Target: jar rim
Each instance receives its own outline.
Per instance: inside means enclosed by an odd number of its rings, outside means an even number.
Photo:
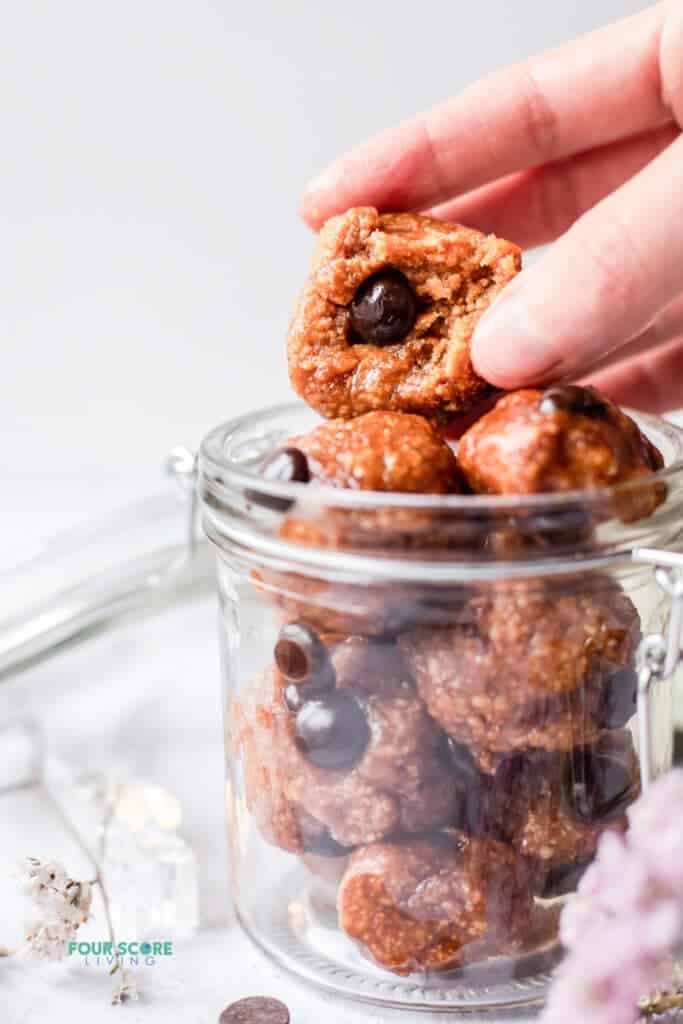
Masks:
[[[549,494],[517,495],[446,495],[402,494],[335,488],[324,484],[286,483],[264,480],[258,469],[265,454],[322,421],[301,402],[289,402],[243,414],[212,429],[201,444],[199,459],[199,483],[206,533],[216,543],[252,565],[346,579],[398,580],[428,578],[437,585],[475,578],[540,576],[591,571],[618,561],[630,561],[636,548],[668,546],[677,541],[683,519],[683,430],[655,416],[626,410],[655,444],[665,449],[665,468],[643,478],[614,487]],[[377,552],[362,546],[338,548],[294,542],[278,535],[284,512],[258,512],[267,504],[281,508],[333,512],[361,511],[365,514],[433,513],[456,523],[474,522],[478,516],[511,517],[515,524],[526,517],[536,522],[546,515],[552,521],[578,507],[610,526],[598,542],[593,539],[568,550],[545,547],[511,557],[462,549],[434,551],[423,548]],[[649,517],[629,524],[615,514],[616,504],[658,484],[666,484],[666,502]]]
[[[624,412],[636,421],[646,435],[662,434],[675,450],[676,458],[662,469],[642,478],[610,487],[524,495],[418,494],[344,489],[316,483],[316,500],[339,508],[441,510],[456,510],[494,513],[517,509],[521,503],[525,509],[541,510],[545,507],[553,508],[580,503],[587,507],[644,490],[659,482],[666,482],[683,473],[683,429],[658,417],[625,408]],[[306,408],[301,402],[286,402],[243,414],[213,428],[203,439],[200,449],[200,471],[207,482],[210,474],[222,474],[211,481],[224,487],[254,490],[265,496],[297,502],[308,496],[308,485],[304,483],[267,481],[257,472],[226,456],[226,446],[237,430],[257,426],[270,418],[296,412]]]

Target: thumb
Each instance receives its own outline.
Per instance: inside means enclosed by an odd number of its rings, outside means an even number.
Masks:
[[[520,274],[479,322],[472,343],[472,360],[477,371],[495,386],[511,388],[578,373],[643,330],[661,308],[683,290],[683,136],[679,138],[635,177],[581,218],[537,264]]]

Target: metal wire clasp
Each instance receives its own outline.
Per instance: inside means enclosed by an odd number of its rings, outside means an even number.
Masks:
[[[649,634],[643,638],[638,653],[638,692],[637,701],[640,769],[642,790],[647,790],[653,779],[653,744],[652,690],[655,684],[671,679],[681,659],[681,644],[683,624],[683,553],[644,548],[633,551],[633,561],[654,566],[656,580],[660,588],[670,598],[671,608],[666,634]]]
[[[184,446],[176,446],[168,453],[164,465],[165,473],[175,481],[188,498],[187,515],[187,548],[186,557],[191,560],[195,555],[198,541],[197,534],[198,506],[197,480],[198,468],[198,455]]]

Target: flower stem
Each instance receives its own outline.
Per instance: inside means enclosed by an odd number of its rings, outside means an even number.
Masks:
[[[117,790],[113,799],[109,801],[102,823],[101,832],[97,854],[91,849],[49,788],[44,783],[41,787],[51,807],[59,818],[63,826],[79,849],[90,862],[94,872],[93,885],[98,885],[101,895],[108,935],[115,964],[112,973],[119,971],[122,985],[125,971],[119,953],[111,915],[110,901],[101,866],[106,853],[107,833],[119,798]]]

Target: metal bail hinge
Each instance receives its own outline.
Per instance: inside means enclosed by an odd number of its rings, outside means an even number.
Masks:
[[[636,549],[633,553],[633,561],[654,566],[656,580],[661,590],[670,598],[671,606],[667,634],[651,634],[644,637],[638,652],[638,693],[637,700],[640,768],[642,789],[648,789],[653,777],[653,737],[652,692],[654,684],[671,679],[681,659],[681,641],[683,625],[683,554],[655,549]]]
[[[199,507],[197,487],[198,463],[198,455],[184,446],[177,446],[170,451],[165,461],[164,468],[167,475],[173,478],[187,497],[187,548],[186,555],[187,559],[192,559],[196,553],[198,538],[198,517]]]

